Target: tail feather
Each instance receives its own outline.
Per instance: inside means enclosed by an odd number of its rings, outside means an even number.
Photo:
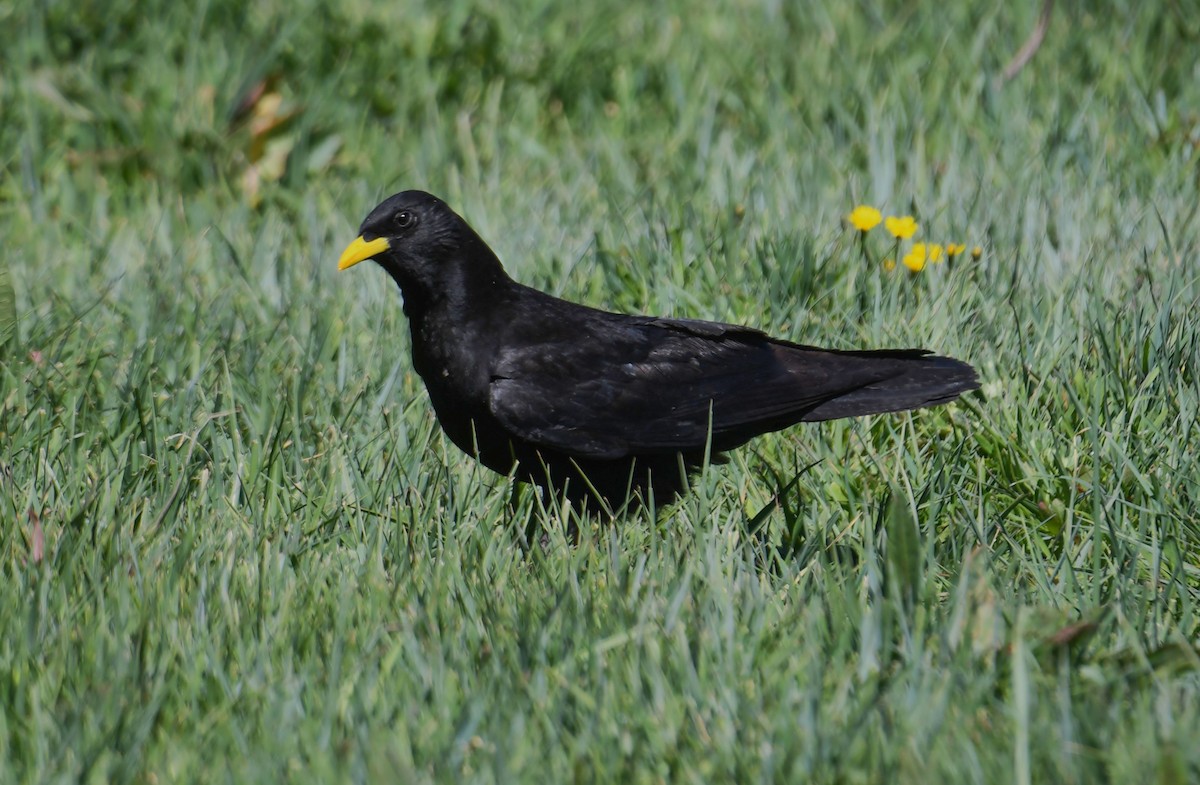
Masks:
[[[817,421],[930,407],[949,402],[980,386],[973,366],[955,359],[931,354],[924,350],[874,350],[862,351],[830,352],[838,356],[838,364],[854,365],[858,360],[883,377],[821,402],[805,414],[802,421]]]

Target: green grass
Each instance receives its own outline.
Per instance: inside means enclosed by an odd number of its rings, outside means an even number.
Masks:
[[[733,782],[1194,782],[1200,779],[1200,387],[1200,83],[1194,57],[1199,30],[1187,3],[1060,2],[1042,51],[1010,85],[994,79],[1035,23],[1038,4],[600,2],[580,11],[549,3],[370,3],[348,0],[77,3],[0,2],[0,434],[0,781]],[[579,547],[566,545],[561,511],[535,511],[551,546],[525,555],[515,543],[507,482],[472,464],[442,438],[411,365],[399,293],[376,268],[335,275],[336,256],[379,197],[412,186],[442,194],[489,240],[517,279],[600,307],[749,323],[794,339],[839,347],[923,345],[977,364],[983,391],[944,409],[800,427],[759,440],[697,478],[695,492],[672,509],[587,527]],[[981,245],[984,255],[913,276],[864,261],[842,218],[860,200],[919,217],[924,240]],[[234,108],[267,77],[292,119],[257,142]],[[253,199],[242,184],[252,160],[262,168]]]

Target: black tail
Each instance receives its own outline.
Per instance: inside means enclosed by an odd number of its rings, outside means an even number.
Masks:
[[[828,358],[850,377],[857,376],[854,371],[860,369],[876,379],[851,389],[816,406],[805,414],[803,421],[816,421],[908,410],[944,404],[980,386],[974,367],[952,358],[934,355],[924,350],[879,350],[863,351],[827,352],[837,358]]]

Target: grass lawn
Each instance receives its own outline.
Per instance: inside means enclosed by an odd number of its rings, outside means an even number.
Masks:
[[[1059,2],[1039,52],[1010,82],[998,77],[1037,23],[1040,3],[796,2],[481,2],[0,1],[0,693],[0,783],[99,782],[1192,782],[1200,781],[1200,222],[1200,22],[1193,0]],[[511,482],[474,465],[443,438],[413,368],[399,291],[372,264],[338,276],[335,259],[376,201],[406,187],[439,193],[489,241],[517,280],[602,308],[751,324],[793,340],[841,348],[922,346],[975,363],[983,389],[941,409],[804,426],[759,439],[699,476],[688,498],[669,508],[586,525],[578,548],[567,545],[563,510],[509,506]],[[845,217],[860,202],[919,222],[918,242],[965,245],[964,253],[911,274],[883,226],[861,237]],[[550,546],[522,553],[512,523],[534,514]]]

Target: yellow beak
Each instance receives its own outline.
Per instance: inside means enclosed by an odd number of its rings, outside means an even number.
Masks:
[[[338,270],[344,270],[361,262],[372,258],[389,249],[390,245],[386,238],[380,237],[370,241],[365,240],[362,236],[358,236],[343,252],[338,260]]]

